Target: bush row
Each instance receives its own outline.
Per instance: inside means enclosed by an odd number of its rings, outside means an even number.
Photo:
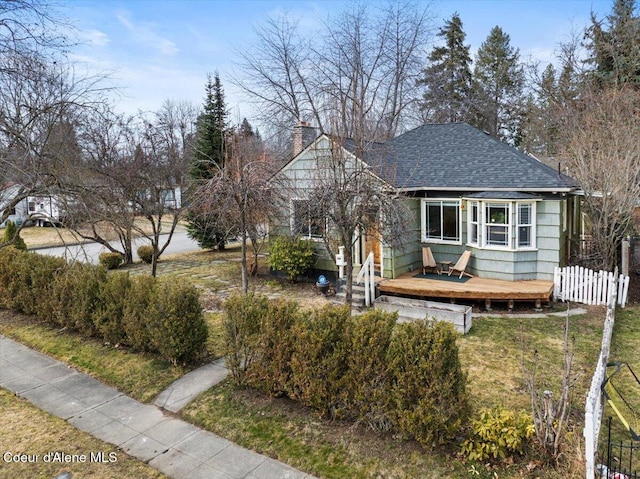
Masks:
[[[14,310],[29,315],[35,315],[58,326],[77,331],[87,336],[100,338],[113,344],[125,344],[135,350],[158,353],[175,364],[192,362],[200,356],[204,349],[207,336],[207,327],[200,305],[197,291],[191,286],[158,282],[155,278],[148,276],[131,277],[126,273],[108,273],[104,267],[79,263],[69,264],[62,259],[19,251],[14,248],[2,248],[0,252],[0,307]]]
[[[225,304],[224,323],[228,366],[237,385],[255,388],[273,396],[286,396],[314,408],[327,417],[357,421],[376,429],[399,432],[427,446],[452,439],[467,421],[470,409],[466,388],[466,378],[459,363],[455,329],[447,323],[416,322],[396,325],[397,315],[375,310],[353,318],[348,308],[330,306],[314,311],[301,311],[295,303],[281,300],[271,301],[261,295],[233,296]]]

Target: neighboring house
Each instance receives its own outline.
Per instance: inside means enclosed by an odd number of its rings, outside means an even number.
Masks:
[[[553,280],[554,267],[566,265],[570,240],[581,233],[579,186],[576,181],[539,161],[465,123],[423,125],[375,147],[376,153],[357,158],[347,140],[341,147],[356,161],[363,161],[376,175],[405,196],[413,216],[412,225],[406,232],[407,240],[402,249],[394,249],[363,234],[354,239],[354,255],[356,268],[373,251],[381,276],[393,279],[422,265],[422,246],[430,246],[437,260],[455,262],[466,249],[473,253],[467,271],[475,276],[513,281],[524,280]],[[285,220],[273,225],[271,235],[297,233],[312,240],[321,237],[327,225],[324,218],[309,218],[304,192],[313,184],[319,151],[336,146],[328,135],[321,135],[309,144],[298,144],[293,159],[282,168],[281,173],[291,182],[292,188]],[[318,269],[336,270],[319,244]],[[294,141],[302,136],[294,132]],[[300,123],[297,128],[310,128]]]
[[[0,211],[4,212],[12,201],[17,196],[20,189],[20,185],[13,183],[6,183],[0,186]],[[23,199],[10,209],[8,218],[7,219],[19,225],[26,220],[28,216],[27,205],[27,200]],[[6,224],[6,220],[0,224],[0,227],[4,227]]]
[[[29,196],[27,200],[28,206],[28,217],[29,221],[35,223],[36,226],[44,226],[54,224],[60,224],[64,222],[66,213],[63,203],[58,196],[52,195],[47,195],[43,196]]]

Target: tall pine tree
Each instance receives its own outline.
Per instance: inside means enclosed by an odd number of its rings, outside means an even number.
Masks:
[[[198,119],[195,147],[190,167],[190,175],[195,184],[200,183],[213,177],[217,171],[224,167],[226,152],[226,138],[229,130],[227,122],[228,113],[226,107],[223,88],[217,71],[213,78],[209,74],[205,86],[205,99],[203,112]],[[191,211],[187,217],[188,224],[187,229],[190,237],[197,241],[202,248],[211,249],[216,247],[220,250],[224,249],[226,239],[231,232],[221,220],[225,216],[219,212],[197,211]]]
[[[472,82],[471,67],[470,46],[464,44],[466,36],[459,14],[455,13],[438,32],[438,36],[444,39],[444,45],[435,47],[429,56],[429,65],[424,69],[422,78],[418,83],[426,87],[421,106],[424,119],[429,122],[444,123],[469,120],[470,99]]]
[[[593,77],[597,85],[601,87],[613,86],[618,87],[625,85],[640,89],[640,17],[634,14],[636,7],[636,0],[614,0],[612,12],[606,19],[607,27],[592,14],[592,26],[586,31],[587,45],[590,51],[588,62],[593,65]]]
[[[486,131],[491,135],[516,146],[518,137],[522,112],[523,90],[525,80],[523,68],[519,60],[519,50],[511,46],[509,36],[497,25],[492,30],[477,52],[474,71],[475,95],[476,101],[474,105],[475,113],[474,124]]]

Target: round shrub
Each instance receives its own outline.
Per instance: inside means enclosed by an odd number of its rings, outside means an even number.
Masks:
[[[516,412],[499,406],[493,409],[481,409],[477,418],[472,420],[472,436],[463,443],[461,452],[471,460],[484,461],[488,459],[495,460],[503,460],[509,456],[524,454],[526,446],[535,433],[535,429],[532,415],[524,411]]]
[[[192,363],[204,353],[208,332],[207,326],[199,299],[199,294],[195,287],[189,285],[170,283],[165,283],[158,286],[148,309],[148,325],[151,341],[155,349],[166,359],[174,365]]]
[[[104,252],[99,254],[99,263],[103,266],[108,270],[112,270],[117,269],[121,265],[123,261],[123,257],[121,253],[115,252]]]
[[[138,246],[137,252],[138,256],[143,262],[147,264],[151,264],[153,259],[153,247],[150,245],[143,245],[139,247]]]
[[[274,269],[285,273],[290,281],[294,281],[297,277],[305,274],[315,263],[315,250],[314,243],[297,237],[289,236],[280,236],[270,243],[268,262],[269,266]]]

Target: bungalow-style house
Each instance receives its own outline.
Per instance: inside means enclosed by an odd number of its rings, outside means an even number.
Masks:
[[[364,233],[354,241],[354,265],[362,264],[370,252],[374,253],[377,273],[384,278],[392,279],[422,267],[422,247],[429,246],[438,262],[455,262],[465,250],[472,251],[466,271],[477,277],[510,281],[529,280],[553,281],[554,267],[566,265],[570,239],[580,234],[579,187],[577,182],[559,171],[465,123],[446,124],[426,124],[409,131],[377,147],[384,155],[385,168],[373,167],[369,154],[360,159],[346,141],[342,146],[353,161],[371,167],[386,185],[405,196],[412,215],[412,225],[406,230],[407,240],[401,249],[393,249],[381,241],[372,240]],[[313,181],[318,151],[331,145],[332,137],[323,134],[310,141],[303,141],[311,128],[302,122],[294,130],[294,156],[281,170],[292,186],[288,212],[281,223],[272,225],[271,235],[298,233],[312,240],[320,236],[324,220],[320,218],[305,218],[305,190]],[[318,242],[318,269],[337,270]]]

